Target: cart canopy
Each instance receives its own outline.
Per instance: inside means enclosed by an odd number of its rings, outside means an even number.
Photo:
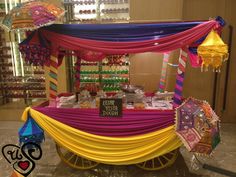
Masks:
[[[211,30],[221,30],[225,23],[221,17],[216,17],[218,18],[207,21],[176,22],[155,23],[145,24],[56,24],[38,29],[38,30],[31,33],[20,45],[20,50],[26,58],[37,58],[42,61],[41,64],[44,64],[49,61],[50,55],[64,54],[63,51],[68,50],[74,51],[77,54],[82,51],[92,51],[94,55],[109,54],[141,53],[146,52],[158,52],[162,53],[185,47],[188,47],[189,52],[191,52],[191,58],[196,57],[196,48],[205,38]],[[95,61],[97,57],[93,57]]]

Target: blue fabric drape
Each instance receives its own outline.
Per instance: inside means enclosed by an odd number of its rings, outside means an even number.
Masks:
[[[62,34],[80,38],[96,40],[109,41],[137,41],[154,39],[159,38],[187,30],[204,22],[202,21],[195,22],[180,22],[170,23],[136,24],[56,24],[45,27],[42,29]]]

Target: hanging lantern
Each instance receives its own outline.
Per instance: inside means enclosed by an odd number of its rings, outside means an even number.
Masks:
[[[40,145],[44,139],[44,133],[43,129],[39,127],[39,126],[35,121],[29,114],[28,117],[28,118],[24,125],[20,128],[18,132],[19,136],[20,145],[30,142],[36,143],[36,144]]]
[[[220,70],[220,68],[223,62],[228,59],[228,47],[222,40],[216,31],[212,30],[208,35],[201,45],[199,45],[197,50],[198,56],[200,56],[202,60],[202,69],[207,70],[209,66],[212,66],[214,71],[219,72]]]

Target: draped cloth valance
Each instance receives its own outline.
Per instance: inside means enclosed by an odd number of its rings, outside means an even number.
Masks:
[[[27,119],[28,113],[36,121],[38,125],[46,131],[58,144],[75,153],[88,159],[106,164],[121,165],[136,164],[165,154],[181,146],[181,142],[175,133],[174,122],[174,111],[124,111],[123,118],[116,118],[113,121],[108,118],[99,118],[96,110],[86,110],[82,111],[78,109],[70,110],[71,109],[55,108],[27,108],[24,112],[22,117],[23,121]],[[101,126],[103,126],[104,130],[100,130]],[[79,111],[82,114],[78,114]],[[147,131],[141,131],[145,129]]]
[[[30,46],[39,46],[43,48],[48,49],[50,54],[56,53],[64,49],[75,51],[87,50],[107,54],[141,53],[144,52],[166,52],[188,46],[196,47],[212,29],[221,29],[225,22],[219,17],[215,19],[207,21],[187,22],[154,23],[150,24],[69,24],[57,24],[41,28],[37,31],[33,32],[29,37],[20,44],[21,52],[26,56],[33,57],[39,56],[44,53],[39,49],[35,50],[31,49],[29,51]],[[47,60],[46,58],[51,55],[45,55],[43,60]]]

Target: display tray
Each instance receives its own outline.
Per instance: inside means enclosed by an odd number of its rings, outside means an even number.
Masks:
[[[135,108],[135,106],[133,105],[128,105],[125,107],[123,107],[123,111],[155,111],[174,111],[174,109],[172,103],[169,101],[164,101],[164,100],[160,102],[153,102],[152,105],[145,105],[145,108],[141,109],[139,108]],[[74,107],[56,107],[55,105],[51,106],[49,105],[49,101],[46,101],[41,104],[35,107],[45,107],[59,109],[70,109],[71,111],[74,110],[78,109],[87,111],[88,110],[98,110],[100,109],[95,107],[89,108],[81,108],[80,109],[79,104],[74,105]]]

